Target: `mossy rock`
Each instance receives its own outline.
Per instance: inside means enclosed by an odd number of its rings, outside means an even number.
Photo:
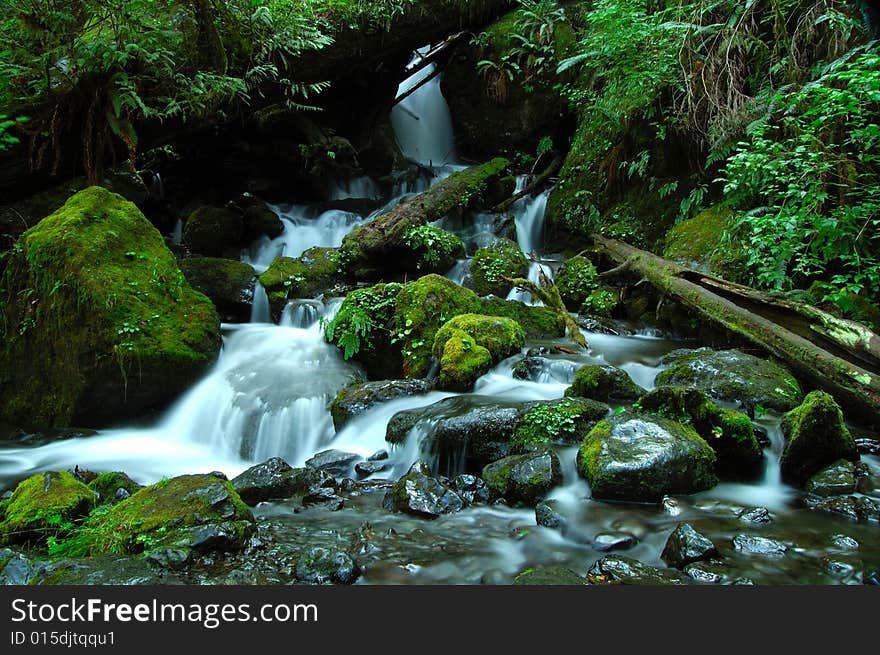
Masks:
[[[524,343],[524,334],[522,328],[512,319],[501,317],[493,317],[474,314],[463,314],[453,318],[441,327],[436,334],[433,347],[433,355],[440,360],[440,369],[438,387],[445,390],[466,391],[472,388],[475,380],[488,371],[492,365],[519,351]]]
[[[562,299],[569,311],[579,311],[592,292],[599,288],[599,281],[597,272],[592,262],[583,256],[576,256],[566,261],[560,268],[555,277],[554,281]]]
[[[583,576],[578,574],[570,569],[560,566],[539,566],[532,568],[527,568],[515,576],[514,580],[514,584],[520,586],[582,586],[587,584],[587,580]]]
[[[527,453],[509,456],[488,464],[482,471],[482,477],[492,493],[512,503],[533,506],[562,481],[561,465],[555,452],[546,447],[540,447]]]
[[[786,369],[769,359],[756,357],[736,350],[715,351],[707,347],[694,350],[675,350],[662,358],[661,363],[671,366],[658,374],[655,380],[656,386],[669,385],[696,387],[716,400],[741,403],[751,416],[757,405],[779,411],[787,411],[797,406],[804,396],[797,381]]]
[[[506,239],[496,239],[491,245],[477,250],[474,255],[471,266],[474,288],[479,295],[487,295],[492,294],[499,297],[505,297],[511,291],[512,287],[510,283],[504,281],[501,277],[514,278],[527,276],[529,266],[528,261],[516,242]]]
[[[496,296],[492,296],[480,300],[480,308],[478,313],[493,316],[501,316],[513,319],[521,326],[527,339],[550,339],[565,336],[565,323],[561,316],[557,313],[544,307],[532,306],[517,300],[505,300]]]
[[[143,486],[132,480],[126,473],[119,471],[101,473],[93,480],[88,483],[88,487],[97,494],[98,502],[102,504],[118,502],[142,489]]]
[[[206,295],[213,303],[224,320],[246,322],[250,317],[257,272],[249,265],[243,262],[228,259],[209,257],[183,259],[178,265],[192,288]]]
[[[714,451],[691,427],[665,418],[635,414],[624,411],[598,423],[583,440],[577,456],[577,470],[590,484],[592,495],[595,499],[643,502],[658,502],[664,495],[679,494],[690,494],[709,489],[718,482],[715,472],[716,458]]]
[[[0,370],[0,419],[21,426],[66,426],[74,422],[89,425],[132,416],[173,399],[199,377],[214,360],[220,348],[219,317],[210,300],[190,287],[159,233],[132,203],[99,187],[91,187],[72,197],[65,206],[23,234],[12,251],[2,279]]]
[[[273,239],[281,235],[284,230],[284,225],[276,212],[260,201],[254,200],[254,202],[245,208],[243,217],[245,228],[247,241],[251,241],[259,237],[264,235],[269,238]]]
[[[299,258],[279,257],[274,260],[267,270],[259,276],[260,283],[266,291],[273,314],[279,317],[289,299],[300,298],[312,298],[330,289],[342,280],[337,257],[337,248],[313,247],[303,252]]]
[[[571,386],[565,391],[565,395],[588,398],[604,402],[612,400],[621,401],[630,401],[635,400],[645,393],[645,390],[638,386],[625,371],[609,365],[596,365],[583,365],[576,372]]]
[[[452,268],[458,259],[464,256],[465,250],[462,239],[455,234],[431,225],[414,226],[405,234],[404,241],[407,251],[400,251],[399,256],[404,261],[403,268],[408,271],[416,271],[422,274],[444,274]]]
[[[96,506],[96,494],[67,471],[36,474],[19,483],[3,509],[2,521],[0,525],[0,545],[11,544],[28,544],[44,546],[48,539],[71,529],[73,523],[88,514]]]
[[[535,444],[564,443],[580,443],[589,431],[610,413],[610,408],[605,404],[584,398],[569,397],[558,400],[539,403],[526,413],[511,440],[511,447],[514,452],[523,452]]]
[[[68,556],[91,556],[105,553],[124,554],[136,554],[161,548],[176,548],[202,550],[237,550],[242,549],[253,530],[254,518],[229,481],[210,475],[185,475],[161,481],[140,490],[128,498],[116,504],[95,510],[84,525],[65,543],[64,554]]]
[[[620,300],[619,293],[607,287],[601,287],[592,291],[587,297],[580,307],[578,311],[581,315],[598,318],[611,318]]]
[[[780,463],[783,479],[801,485],[819,471],[840,459],[855,461],[859,459],[858,449],[852,436],[844,423],[842,411],[831,395],[821,391],[813,391],[806,396],[802,404],[783,415],[782,428],[786,441]]]
[[[727,207],[718,205],[703,211],[692,218],[681,222],[672,227],[665,235],[663,256],[689,268],[716,274],[726,279],[736,282],[745,281],[746,269],[744,252],[741,245],[736,242],[724,243],[725,233],[734,226],[738,213]]]
[[[186,219],[183,230],[183,240],[193,251],[203,255],[221,257],[226,249],[238,247],[242,245],[245,235],[245,227],[244,216],[238,208],[229,206],[225,207],[203,206],[192,212]]]
[[[370,382],[357,383],[340,390],[332,402],[329,408],[336,430],[339,431],[350,420],[368,411],[379,404],[386,403],[396,399],[425,394],[433,390],[434,386],[432,381],[421,379],[411,380],[382,380]]]
[[[701,437],[713,448],[718,459],[718,471],[722,476],[737,479],[752,479],[762,471],[763,452],[755,436],[752,423],[748,416],[739,412],[719,407],[704,393],[698,389],[672,386],[664,386],[656,389],[641,397],[636,405],[639,409],[675,420],[690,423]]]

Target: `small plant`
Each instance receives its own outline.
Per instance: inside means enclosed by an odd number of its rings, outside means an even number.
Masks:
[[[390,327],[394,314],[395,299],[402,286],[396,282],[353,291],[348,295],[334,318],[324,324],[325,338],[343,350],[344,359],[350,359],[359,353],[374,346],[382,339],[390,341],[392,334]]]
[[[419,259],[416,264],[417,270],[432,270],[444,262],[454,257],[455,253],[462,250],[463,244],[458,236],[430,225],[422,225],[409,228],[404,236],[404,242],[411,248],[419,253]]]

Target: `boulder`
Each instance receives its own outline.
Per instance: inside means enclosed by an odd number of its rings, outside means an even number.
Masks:
[[[424,379],[415,379],[411,380],[382,380],[357,384],[341,389],[329,407],[336,431],[340,431],[349,420],[366,412],[376,406],[396,399],[425,394],[432,390],[434,386],[431,381]]]
[[[114,472],[107,472],[99,474],[95,479],[90,481],[87,486],[96,493],[99,504],[114,503],[123,500],[143,488],[142,486],[134,481],[126,474],[120,471]]]
[[[780,411],[787,411],[797,406],[803,398],[803,394],[795,378],[780,365],[766,358],[760,358],[735,350],[715,351],[706,347],[694,350],[676,350],[663,357],[661,363],[670,367],[656,375],[656,386],[673,385],[697,388],[716,400],[741,403],[751,416],[757,406]]]
[[[590,584],[653,585],[681,585],[686,583],[686,579],[678,573],[649,566],[629,557],[618,555],[608,555],[595,562],[587,572],[586,577]]]
[[[315,298],[343,281],[335,249],[315,246],[305,251],[299,258],[279,257],[272,262],[267,270],[260,274],[259,281],[266,292],[274,316],[280,315],[289,299],[302,298]]]
[[[751,420],[742,413],[720,407],[709,399],[706,394],[695,388],[664,386],[656,389],[641,397],[637,404],[641,410],[672,418],[689,422],[697,432],[714,450],[718,459],[718,473],[725,477],[740,479],[755,478],[763,469],[763,451],[756,438]]]
[[[243,262],[228,259],[209,257],[183,259],[179,264],[180,269],[193,289],[202,293],[212,301],[220,314],[222,320],[230,322],[248,322],[250,317],[257,274],[251,266]]]
[[[524,334],[522,329],[513,319],[472,314],[463,314],[452,318],[437,331],[433,346],[433,354],[440,362],[438,385],[440,389],[459,391],[466,391],[472,388],[475,381],[493,366],[504,358],[519,352],[524,343]]]
[[[826,497],[851,494],[856,491],[857,481],[854,462],[841,459],[820,471],[810,478],[804,487],[806,492],[817,496]]]
[[[551,566],[538,566],[526,569],[514,577],[514,585],[559,586],[580,586],[588,584],[586,579],[570,569],[560,566],[549,565]]]
[[[346,585],[353,584],[361,575],[361,570],[358,564],[346,553],[340,550],[330,550],[318,547],[311,549],[302,555],[297,562],[294,571],[295,576],[301,582],[308,584],[341,584]]]
[[[480,248],[475,252],[471,265],[474,289],[479,295],[487,295],[492,294],[499,297],[506,297],[513,287],[501,278],[505,277],[510,278],[527,277],[529,266],[528,261],[517,243],[508,239],[497,239],[487,247]]]
[[[644,389],[635,384],[626,372],[613,366],[593,364],[583,366],[577,370],[572,384],[565,392],[565,396],[576,396],[606,402],[613,400],[626,402],[635,400],[645,393]]]
[[[12,250],[2,278],[0,338],[6,345],[0,351],[0,421],[23,426],[64,426],[72,423],[97,424],[132,416],[170,401],[196,380],[215,359],[220,347],[219,318],[210,300],[190,287],[159,233],[132,203],[99,187],[91,187],[73,196],[62,208],[23,234]]]
[[[670,535],[661,554],[661,559],[669,566],[680,569],[691,563],[702,560],[708,560],[719,555],[718,552],[711,540],[698,532],[689,523],[679,523]]]
[[[65,533],[72,529],[73,522],[83,518],[96,506],[97,494],[66,471],[36,474],[19,483],[8,500],[0,506],[0,545],[17,544],[45,545],[49,537]]]
[[[542,448],[525,454],[509,456],[488,464],[483,470],[482,476],[488,486],[494,494],[516,504],[534,505],[548,493],[551,489],[562,481],[560,462],[556,454],[547,448]]]
[[[316,454],[305,462],[306,467],[323,471],[337,478],[346,477],[350,475],[354,465],[358,460],[362,459],[360,455],[335,449],[329,449]]]
[[[810,509],[828,513],[843,517],[853,521],[874,522],[880,521],[880,502],[864,496],[845,495],[847,496],[835,496],[828,498],[820,498],[808,497],[806,502]]]
[[[556,509],[557,504],[555,501],[539,502],[535,508],[535,514],[536,524],[540,526],[555,529],[564,530],[567,523],[564,517]]]
[[[779,541],[765,537],[755,535],[743,534],[739,534],[734,537],[733,542],[734,548],[738,551],[748,554],[771,556],[781,556],[789,549],[786,545]]]
[[[227,250],[240,248],[243,243],[246,231],[244,217],[242,213],[237,207],[231,206],[222,207],[202,206],[190,213],[185,222],[183,230],[183,241],[192,251],[207,256],[222,257]]]
[[[250,505],[273,499],[282,499],[305,494],[314,489],[321,488],[335,488],[333,477],[324,471],[313,468],[292,468],[286,461],[276,457],[247,469],[231,481],[234,488],[244,502]]]
[[[803,484],[813,475],[825,467],[840,459],[855,461],[859,459],[859,453],[854,440],[844,423],[841,409],[829,394],[819,391],[814,391],[807,395],[803,403],[783,416],[782,429],[786,442],[780,462],[783,479],[796,484]]]
[[[665,494],[688,494],[709,489],[717,483],[715,472],[716,457],[712,450],[691,427],[664,418],[638,415],[625,411],[600,422],[585,438],[578,453],[577,470],[590,484],[593,497],[597,499],[630,501],[659,502]]]
[[[534,444],[561,443],[580,443],[593,427],[610,413],[610,408],[602,403],[584,398],[569,397],[558,400],[538,403],[526,412],[511,440],[513,450],[519,452],[524,451]]]
[[[424,462],[418,461],[411,468],[409,472],[398,480],[386,496],[383,505],[389,509],[427,518],[434,519],[443,514],[454,513],[464,508],[465,502],[454,490],[432,475],[429,468]]]

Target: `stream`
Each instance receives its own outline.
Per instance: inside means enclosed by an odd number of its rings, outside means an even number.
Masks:
[[[268,550],[243,562],[234,579],[206,569],[200,581],[287,582],[284,563],[298,548],[317,546],[347,547],[363,542],[364,572],[360,584],[510,583],[517,573],[534,566],[560,565],[582,574],[604,554],[595,547],[597,535],[630,539],[630,547],[621,553],[652,566],[664,566],[659,557],[669,533],[684,520],[714,540],[725,559],[723,570],[706,563],[690,576],[701,582],[777,584],[861,584],[868,566],[880,563],[880,543],[875,525],[854,523],[806,509],[802,493],[780,481],[778,463],[783,444],[778,415],[767,414],[756,421],[768,434],[764,476],[752,483],[723,483],[707,492],[668,500],[661,506],[591,501],[588,485],[575,471],[576,447],[559,447],[564,480],[548,497],[568,525],[564,531],[537,526],[533,509],[493,505],[477,506],[431,521],[383,510],[382,499],[390,484],[421,457],[417,444],[392,449],[385,440],[386,425],[396,412],[429,405],[456,394],[437,391],[384,403],[355,418],[336,433],[327,407],[341,388],[366,376],[324,340],[322,322],[332,317],[341,304],[341,298],[290,300],[278,324],[272,324],[266,295],[258,284],[250,323],[223,325],[223,348],[214,368],[160,417],[146,424],[121,426],[88,436],[0,448],[0,487],[6,487],[34,472],[78,466],[95,471],[123,470],[142,484],[186,473],[220,471],[231,478],[252,465],[278,455],[297,468],[317,453],[332,448],[367,457],[384,449],[390,453],[386,469],[344,489],[345,506],[335,513],[320,507],[304,509],[286,501],[263,503],[254,508],[263,540],[272,544]],[[285,231],[275,239],[262,238],[242,253],[242,260],[263,272],[277,256],[297,257],[312,246],[339,246],[346,233],[407,196],[465,166],[456,159],[451,122],[437,76],[395,107],[390,118],[405,156],[434,172],[434,179],[401,186],[384,198],[378,184],[366,177],[329,184],[328,199],[373,198],[383,206],[368,216],[340,210],[320,211],[309,205],[277,205]],[[606,363],[624,369],[638,385],[651,390],[663,355],[675,349],[703,345],[643,332],[623,336],[584,332],[591,348],[585,354],[552,353],[535,383],[513,378],[512,367],[530,347],[565,345],[565,340],[527,343],[522,353],[503,361],[477,381],[473,394],[503,402],[560,399],[581,364]],[[549,191],[519,201],[511,208],[520,249],[535,256],[529,276],[551,275],[562,259],[542,250],[543,215]],[[439,226],[459,233],[470,252],[495,238],[498,216],[477,213],[470,221],[440,221]],[[732,541],[739,534],[758,535],[785,544],[785,552],[767,555],[735,549]],[[469,274],[469,259],[459,261],[446,276],[461,284]],[[400,85],[399,95],[432,72],[430,66]],[[753,508],[765,508],[772,521],[760,523],[748,521]],[[508,298],[530,302],[528,294],[514,290]],[[866,456],[862,459],[879,471],[878,459]]]

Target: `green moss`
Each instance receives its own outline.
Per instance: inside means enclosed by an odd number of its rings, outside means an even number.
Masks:
[[[256,274],[251,266],[243,262],[223,258],[202,257],[185,259],[178,264],[191,287],[207,296],[220,311],[233,312],[249,311],[253,296],[253,290]]]
[[[228,481],[209,475],[187,475],[164,480],[143,489],[115,505],[103,507],[95,510],[83,526],[65,545],[64,554],[68,556],[85,555],[97,555],[103,553],[140,553],[163,545],[173,545],[185,534],[187,528],[215,523],[235,524],[235,530],[244,530],[246,524],[252,523],[254,517]]]
[[[97,493],[99,503],[111,503],[118,502],[116,496],[118,490],[123,489],[130,495],[135,493],[143,487],[135,482],[126,474],[120,471],[100,473],[97,477],[88,484],[88,488]]]
[[[62,208],[23,234],[14,247],[2,279],[0,335],[0,418],[14,424],[39,426],[99,422],[136,412],[173,398],[201,374],[214,359],[220,347],[219,318],[210,300],[190,287],[160,235],[133,204],[99,187],[91,187],[73,196]]]
[[[645,391],[636,385],[625,371],[606,365],[584,365],[576,371],[572,384],[565,392],[565,396],[577,396],[602,401],[607,401],[612,399],[624,401],[637,399]]]
[[[565,336],[565,324],[561,316],[557,313],[544,307],[531,306],[519,301],[514,300],[508,301],[493,295],[492,297],[480,300],[480,306],[479,313],[487,315],[508,317],[516,321],[523,329],[527,338],[538,339],[545,339]]]
[[[470,389],[477,378],[487,372],[491,366],[506,357],[518,352],[524,343],[524,334],[522,328],[512,319],[471,314],[462,314],[451,319],[437,331],[432,349],[434,356],[440,359],[439,388],[462,391]]]
[[[566,306],[571,311],[578,311],[591,294],[599,287],[598,275],[594,265],[588,258],[577,256],[566,261],[555,276],[555,283]]]
[[[787,441],[780,462],[784,479],[802,485],[814,474],[839,459],[854,461],[859,459],[858,449],[852,436],[844,423],[842,411],[833,398],[825,392],[813,391],[805,397],[803,403],[783,416],[782,429]]]
[[[462,240],[454,234],[430,225],[422,225],[409,228],[404,236],[404,243],[412,249],[415,270],[425,273],[445,273],[453,266],[456,260],[464,255],[464,246]]]
[[[18,484],[5,508],[3,520],[0,524],[0,544],[15,543],[30,543],[36,545],[45,545],[48,539],[71,529],[75,521],[86,515],[96,505],[96,494],[67,471],[36,474]]]
[[[722,205],[717,205],[703,211],[694,217],[676,224],[665,235],[663,256],[690,268],[711,272],[733,281],[744,281],[746,273],[745,256],[741,245],[734,241],[725,241],[725,236],[733,226],[736,220],[736,213],[731,209]]]
[[[438,382],[438,388],[456,391],[466,391],[471,389],[475,380],[491,368],[493,361],[492,355],[488,349],[476,343],[475,339],[462,330],[456,330],[448,335],[438,355],[440,360],[440,372]]]
[[[578,452],[577,461],[577,470],[582,477],[589,481],[597,480],[599,478],[600,462],[600,457],[603,443],[610,438],[612,427],[610,421],[604,420],[598,423],[587,435],[582,442]]]
[[[513,452],[523,452],[532,444],[581,442],[588,431],[610,412],[608,406],[598,402],[580,398],[566,398],[559,400],[540,404],[528,411],[523,417],[511,440],[511,448]]]
[[[277,315],[283,309],[288,299],[313,297],[333,286],[341,279],[336,248],[313,247],[305,251],[300,258],[279,257],[274,260],[267,270],[259,276],[260,283],[266,291],[272,309]]]
[[[479,295],[486,295],[493,294],[499,297],[506,297],[512,288],[510,283],[504,281],[502,277],[512,278],[525,277],[528,273],[528,261],[516,242],[506,239],[496,239],[490,246],[478,249],[474,255],[471,267],[473,278],[474,288]]]
[[[617,293],[608,288],[602,288],[596,289],[589,294],[579,309],[579,314],[606,318],[610,318],[619,301],[619,297]]]

